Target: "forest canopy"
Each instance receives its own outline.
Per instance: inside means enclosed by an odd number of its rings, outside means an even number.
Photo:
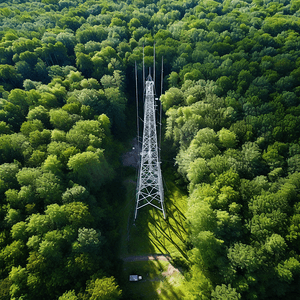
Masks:
[[[118,283],[118,264],[114,245],[118,243],[118,221],[112,211],[122,199],[120,189],[120,159],[124,142],[134,134],[126,130],[133,121],[131,108],[134,104],[134,63],[141,71],[144,46],[146,67],[152,66],[154,41],[157,69],[164,60],[164,91],[161,100],[165,115],[165,143],[175,158],[179,182],[189,190],[187,222],[190,238],[186,241],[190,264],[185,276],[186,299],[296,299],[299,294],[300,259],[299,255],[300,235],[299,183],[300,179],[300,112],[299,107],[300,87],[300,2],[296,0],[286,1],[251,0],[241,1],[217,0],[140,1],[58,0],[8,0],[0,2],[0,299],[119,299],[123,296]]]

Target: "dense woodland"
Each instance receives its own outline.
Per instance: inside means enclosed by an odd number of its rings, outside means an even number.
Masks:
[[[177,171],[181,177],[181,184],[189,187],[187,220],[189,235],[187,246],[190,265],[185,274],[186,299],[298,299],[300,292],[300,206],[299,199],[300,177],[300,0],[270,0],[223,1],[203,0],[155,1],[123,0],[40,0],[0,0],[0,10],[0,299],[57,299],[61,300],[92,299],[122,299],[122,292],[118,282],[118,264],[114,245],[118,243],[118,223],[113,210],[122,199],[120,189],[120,157],[125,139],[131,135],[125,130],[135,117],[129,108],[134,105],[134,62],[141,68],[143,45],[145,45],[145,64],[151,66],[153,59],[153,45],[155,40],[157,63],[164,59],[165,91],[161,98],[165,114],[165,142],[173,148],[164,155],[176,156]]]

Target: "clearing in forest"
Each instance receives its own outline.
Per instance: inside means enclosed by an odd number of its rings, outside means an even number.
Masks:
[[[187,233],[185,224],[186,196],[176,185],[172,180],[167,181],[164,187],[165,191],[165,208],[167,217],[164,220],[161,212],[149,206],[139,210],[137,218],[134,225],[134,221],[136,182],[134,176],[127,178],[124,183],[127,189],[126,202],[120,210],[122,212],[120,253],[120,257],[123,261],[123,273],[121,277],[121,284],[125,295],[134,299],[183,299],[183,292],[180,287],[184,278],[182,274],[183,266],[187,264],[186,245],[186,237]],[[128,282],[129,274],[137,274],[143,276],[143,280],[139,282]],[[167,178],[172,178],[171,172],[164,177]]]

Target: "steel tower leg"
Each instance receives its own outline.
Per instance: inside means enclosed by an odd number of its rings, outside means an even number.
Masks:
[[[155,108],[154,101],[155,101],[154,94],[154,82],[150,74],[145,82],[144,122],[142,149],[140,163],[140,167],[137,185],[136,204],[135,215],[134,219],[138,218],[137,217],[138,210],[145,206],[150,205],[162,211],[164,219],[166,217],[164,207],[164,195],[162,177],[160,163],[158,153],[157,135],[156,126]]]

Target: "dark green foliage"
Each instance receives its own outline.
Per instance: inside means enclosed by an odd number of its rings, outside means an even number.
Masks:
[[[115,127],[124,125],[126,99],[123,94],[124,80],[122,62],[112,47],[101,45],[99,58],[104,62],[104,69],[93,78],[83,76],[97,72],[91,59],[93,55],[89,56],[90,66],[83,60],[85,53],[81,53],[77,38],[86,40],[81,42],[87,43],[93,41],[84,28],[72,33],[86,22],[88,15],[83,7],[72,11],[68,9],[74,7],[74,3],[66,1],[16,1],[3,8],[0,3],[1,46],[0,119],[0,179],[1,229],[0,274],[1,298],[56,299],[65,297],[79,299],[109,295],[107,299],[120,299],[121,292],[111,274],[111,243],[109,231],[117,229],[115,223],[107,220],[115,201],[107,190],[113,185],[114,173],[113,167],[118,168],[118,160],[109,149],[115,149],[114,155],[118,156],[117,143],[110,131],[110,121],[106,114],[111,118]],[[102,42],[108,35],[108,28],[100,26],[96,28],[97,37],[95,42]],[[47,31],[53,24],[61,26],[59,30]],[[86,44],[87,56],[92,47]],[[76,6],[86,2],[77,0]],[[76,62],[83,75],[75,67]],[[116,100],[113,96],[114,93],[119,95]],[[61,13],[64,6],[67,10]],[[9,31],[13,26],[16,30]],[[110,153],[104,154],[107,149]]]
[[[256,17],[254,11],[250,11],[250,5],[246,3],[234,9],[234,5],[229,3],[217,4],[213,15],[208,8],[213,2],[205,1],[194,8],[194,12],[201,12],[200,20],[205,20],[207,24],[197,24],[193,16],[186,16],[182,21],[193,29],[184,29],[175,23],[169,26],[171,33],[182,41],[187,35],[193,52],[190,56],[181,55],[175,59],[168,80],[170,88],[161,98],[167,117],[166,137],[172,141],[178,153],[176,159],[178,170],[189,183],[190,197],[188,201],[189,208],[187,215],[190,226],[190,239],[195,248],[190,252],[194,264],[191,269],[190,288],[187,299],[208,299],[210,294],[213,299],[249,299],[260,298],[293,299],[298,290],[297,283],[298,278],[299,251],[294,248],[298,241],[298,214],[294,204],[299,202],[298,184],[294,181],[298,176],[298,152],[299,134],[296,126],[299,104],[296,100],[298,81],[294,75],[297,71],[298,51],[294,52],[290,38],[298,36],[290,20],[293,13],[288,7],[273,5],[276,12],[285,10],[286,17],[265,16],[270,7],[262,2]],[[197,279],[207,283],[199,286]],[[223,13],[217,10],[217,6],[222,7]],[[210,281],[215,287],[209,286]],[[284,40],[283,35],[290,41]]]
[[[153,42],[155,41],[158,70],[163,56],[165,82],[169,87],[161,98],[166,115],[166,138],[173,147],[179,172],[188,184],[190,194],[187,215],[193,249],[188,253],[192,263],[187,285],[186,299],[297,299],[299,292],[300,265],[299,260],[300,233],[299,186],[300,159],[299,132],[300,112],[299,1],[152,1],[28,0],[0,1],[0,222],[2,230],[0,244],[0,299],[120,299],[120,290],[112,277],[110,251],[114,248],[116,227],[111,212],[117,201],[117,191],[111,192],[119,166],[120,144],[115,139],[123,140],[130,128],[134,81],[133,73],[136,60],[140,72],[144,44],[146,67],[153,67]]]

